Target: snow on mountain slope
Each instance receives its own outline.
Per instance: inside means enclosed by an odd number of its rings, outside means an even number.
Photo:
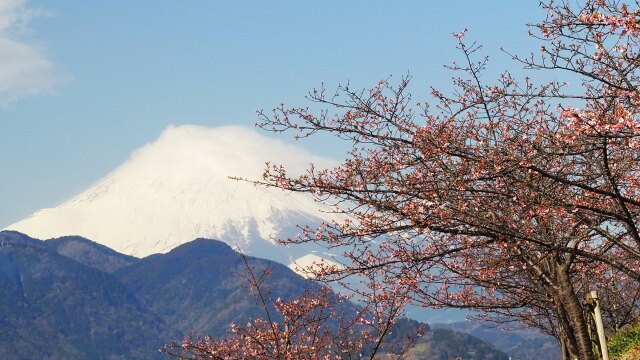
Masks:
[[[140,257],[159,252],[166,252],[179,245],[199,237],[216,238],[238,247],[249,254],[287,263],[293,258],[306,254],[309,250],[296,247],[295,251],[273,245],[273,238],[292,236],[297,232],[296,225],[314,225],[324,220],[340,219],[339,215],[326,212],[329,210],[305,195],[258,187],[229,179],[228,175],[260,179],[266,161],[285,164],[291,173],[303,173],[311,162],[320,167],[332,166],[331,160],[313,155],[301,148],[266,137],[249,128],[234,126],[212,128],[186,125],[167,128],[156,141],[135,151],[130,159],[85,192],[54,208],[40,210],[29,217],[7,227],[41,239],[69,235],[80,235],[105,245],[119,252]]]
[[[310,253],[295,260],[288,265],[289,268],[298,274],[306,278],[311,279],[315,278],[315,274],[322,270],[330,268],[343,269],[344,267],[340,263],[330,260],[330,258],[336,258],[330,255],[326,258],[313,253]]]

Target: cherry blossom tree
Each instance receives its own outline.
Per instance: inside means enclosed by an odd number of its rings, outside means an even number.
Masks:
[[[590,289],[602,292],[608,305],[604,307],[610,330],[637,318],[637,295],[640,272],[640,232],[637,226],[640,212],[640,136],[638,79],[640,62],[640,7],[613,0],[589,0],[578,4],[550,1],[541,5],[548,17],[532,27],[532,37],[543,43],[538,52],[526,57],[512,56],[528,69],[555,71],[555,77],[577,80],[577,86],[555,81],[537,85],[528,77],[519,81],[506,71],[491,85],[480,81],[488,59],[477,59],[481,46],[465,41],[465,32],[455,34],[463,61],[452,65],[454,91],[447,93],[432,89],[430,101],[415,101],[408,89],[410,77],[402,78],[396,86],[387,78],[366,91],[341,85],[334,93],[322,88],[311,91],[308,98],[325,109],[314,113],[307,108],[279,106],[271,113],[259,112],[262,128],[274,132],[294,131],[297,139],[327,133],[351,144],[353,149],[344,161],[331,170],[311,168],[301,177],[290,177],[283,166],[269,164],[261,184],[309,194],[351,217],[347,222],[323,224],[319,229],[306,228],[300,237],[282,241],[289,244],[312,242],[343,251],[344,267],[317,271],[318,279],[337,282],[354,275],[375,278],[379,286],[357,292],[374,300],[382,290],[387,298],[406,298],[422,306],[473,308],[498,321],[511,319],[536,327],[559,338],[565,356],[594,359],[584,298]]]
[[[303,295],[287,300],[279,298],[274,299],[265,281],[270,275],[269,269],[259,271],[250,265],[246,257],[242,255],[246,271],[242,276],[246,281],[263,312],[263,317],[252,320],[245,326],[232,323],[226,336],[216,339],[209,337],[196,337],[190,335],[180,342],[176,342],[167,345],[161,350],[168,356],[181,359],[257,359],[268,360],[275,359],[308,360],[325,359],[373,359],[380,349],[384,338],[390,333],[397,318],[401,315],[406,301],[396,296],[392,297],[376,296],[374,301],[369,300],[360,307],[350,303],[347,297],[338,295],[328,288],[320,286],[311,286]],[[399,354],[408,349],[410,344],[422,334],[421,328],[395,352]]]

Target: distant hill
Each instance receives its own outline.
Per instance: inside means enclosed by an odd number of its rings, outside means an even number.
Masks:
[[[139,259],[121,254],[84,238],[72,237],[41,241],[13,231],[2,231],[0,235],[0,359],[148,359],[163,358],[158,349],[167,343],[180,339],[188,333],[217,336],[226,332],[231,322],[242,324],[263,314],[240,275],[246,270],[241,255],[220,241],[200,239],[181,245],[166,254],[158,254]],[[448,359],[459,355],[469,359],[504,360],[506,355],[475,337],[449,330],[431,330],[427,327],[424,336],[417,340],[411,354],[413,359]],[[283,265],[259,258],[247,257],[248,264],[258,273],[267,268],[272,272],[264,287],[271,290],[273,297],[289,298],[300,295],[306,289],[319,285],[298,275]],[[401,320],[382,348],[388,353],[396,350],[399,339],[415,332],[419,325],[415,320]]]
[[[544,356],[544,359],[555,360],[561,359],[561,353],[557,341],[551,336],[541,333],[534,329],[524,329],[508,331],[484,325],[476,321],[464,321],[445,324],[439,323],[432,324],[433,329],[442,329],[451,330],[472,335],[486,342],[491,344],[496,348],[511,356],[513,360],[537,360]]]
[[[137,258],[119,253],[105,246],[79,236],[67,236],[58,238],[47,240],[46,245],[60,254],[70,258],[80,263],[103,271],[108,273],[112,273],[117,270],[132,264],[138,260]]]
[[[452,359],[458,358],[476,360],[484,359],[489,360],[508,360],[509,356],[496,348],[490,344],[471,335],[454,331],[443,329],[433,329],[428,333],[408,352],[406,360],[429,360]]]

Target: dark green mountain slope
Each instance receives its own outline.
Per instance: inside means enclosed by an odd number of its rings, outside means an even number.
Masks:
[[[128,267],[113,273],[140,298],[168,323],[173,325],[185,334],[192,331],[200,335],[218,336],[225,333],[230,323],[244,324],[251,318],[262,316],[264,312],[257,305],[247,286],[246,280],[240,274],[246,274],[246,267],[240,255],[223,242],[212,240],[198,239],[180,246],[166,254],[157,254],[144,258]],[[299,295],[312,284],[281,264],[266,260],[251,257],[247,257],[249,263],[259,275],[267,267],[271,272],[263,288],[272,290],[272,297],[290,298]]]
[[[158,349],[166,338],[175,334],[166,330],[167,326],[135,297],[124,285],[107,273],[88,267],[48,249],[42,242],[14,232],[0,232],[0,359],[146,359],[159,358]]]

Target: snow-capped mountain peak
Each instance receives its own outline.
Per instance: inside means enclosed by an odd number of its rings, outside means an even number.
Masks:
[[[273,239],[295,235],[297,225],[315,225],[322,221],[341,220],[340,216],[305,195],[254,186],[246,182],[231,180],[230,176],[259,179],[267,161],[286,165],[290,173],[303,173],[311,162],[317,167],[329,167],[334,163],[329,159],[313,155],[302,148],[269,138],[252,129],[236,126],[212,128],[186,125],[167,128],[157,140],[135,151],[130,159],[87,190],[57,207],[42,210],[6,228],[44,239],[65,235],[80,235],[108,246],[119,252],[140,257],[159,252],[166,252],[181,244],[200,237],[220,239],[251,254],[287,263],[289,259],[307,253],[301,249],[290,253],[274,246]]]

